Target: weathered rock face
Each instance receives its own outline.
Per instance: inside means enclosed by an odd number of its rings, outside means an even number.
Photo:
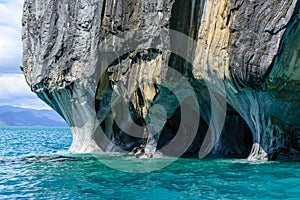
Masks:
[[[204,156],[210,153],[217,156],[246,157],[250,160],[266,160],[300,158],[300,83],[300,58],[299,54],[300,36],[299,14],[300,0],[275,1],[235,0],[186,0],[124,0],[120,1],[110,0],[50,0],[46,2],[34,0],[25,0],[23,18],[23,55],[22,70],[33,92],[59,113],[69,124],[73,133],[73,143],[69,151],[76,152],[130,151],[134,149],[149,156],[160,154],[179,156],[183,154]]]

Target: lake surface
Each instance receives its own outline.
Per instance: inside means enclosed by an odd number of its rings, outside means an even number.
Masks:
[[[168,159],[154,159],[148,160],[127,158],[117,154],[87,155],[77,155],[66,153],[72,141],[70,129],[64,128],[0,127],[0,199],[112,199],[300,199],[300,162],[289,162],[249,163],[245,160],[225,159],[180,159],[176,160]],[[153,171],[149,173],[140,173],[144,171]]]

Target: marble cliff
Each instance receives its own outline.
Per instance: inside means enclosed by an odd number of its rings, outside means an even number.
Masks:
[[[70,151],[82,153],[119,151],[134,154],[145,154],[150,157],[158,153],[173,156],[200,156],[241,157],[253,161],[260,160],[295,159],[300,158],[300,85],[300,1],[296,0],[113,0],[25,0],[22,23],[23,57],[21,68],[32,91],[61,115],[72,129],[73,141]]]

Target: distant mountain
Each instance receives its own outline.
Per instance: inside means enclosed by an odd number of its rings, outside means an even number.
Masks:
[[[54,111],[52,110],[38,110],[22,108],[18,107],[6,106],[0,106],[0,126],[67,126],[66,122]]]

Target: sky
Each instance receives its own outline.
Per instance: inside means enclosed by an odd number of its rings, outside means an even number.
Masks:
[[[21,35],[21,28],[22,9],[24,0],[0,0],[0,106],[9,105],[19,107],[38,109],[50,109],[46,104],[39,99],[37,97],[34,93],[32,93],[29,87],[26,83],[25,79],[20,69],[21,61],[22,50]]]

